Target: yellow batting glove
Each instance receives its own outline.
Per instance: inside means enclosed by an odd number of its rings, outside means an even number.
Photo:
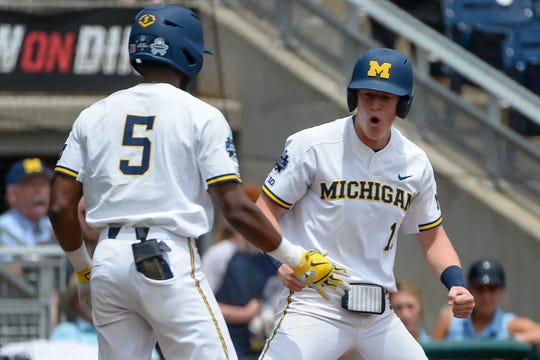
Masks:
[[[343,277],[350,277],[346,270],[340,267],[334,265],[333,274],[322,284],[320,288],[316,288],[323,297],[328,298],[327,296],[321,292],[325,292],[324,288],[328,288],[336,293],[340,296],[345,295],[345,290],[350,290],[350,286],[348,282],[344,281]]]
[[[76,272],[77,277],[79,282],[83,284],[86,283],[88,283],[90,279],[90,275],[91,273],[92,267],[89,267],[81,271]]]
[[[293,270],[297,277],[310,287],[316,289],[324,298],[329,299],[326,288],[331,289],[339,295],[342,296],[350,286],[347,282],[343,280],[343,277],[348,277],[346,270],[331,263],[322,253],[317,250],[308,250],[303,253],[301,260],[297,266]]]

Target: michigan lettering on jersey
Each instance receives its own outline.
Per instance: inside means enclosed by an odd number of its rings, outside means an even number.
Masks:
[[[394,188],[386,184],[382,184],[378,182],[372,181],[340,180],[336,180],[329,184],[325,182],[321,182],[320,187],[321,191],[320,195],[322,200],[341,200],[345,199],[378,201],[393,205],[398,207],[405,211],[409,209],[412,199],[413,194],[399,188]]]

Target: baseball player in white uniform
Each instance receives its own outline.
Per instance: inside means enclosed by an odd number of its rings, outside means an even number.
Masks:
[[[135,69],[143,75],[143,83],[117,92],[85,109],[76,120],[56,167],[49,215],[59,242],[78,275],[80,303],[91,309],[98,336],[100,359],[148,359],[157,340],[166,359],[237,359],[219,307],[202,271],[195,239],[209,231],[213,220],[212,200],[218,205],[229,222],[256,246],[292,267],[307,285],[317,288],[330,284],[339,293],[349,286],[341,280],[344,270],[335,267],[319,252],[307,251],[283,238],[243,191],[231,130],[223,115],[215,108],[185,92],[186,83],[201,70],[205,48],[201,24],[195,12],[178,6],[161,4],[142,9],[134,19],[129,41],[130,60]],[[88,224],[101,233],[92,261],[82,243],[76,206],[84,192]]]
[[[458,256],[444,230],[433,170],[425,153],[392,126],[396,116],[404,118],[409,110],[413,96],[413,81],[412,66],[406,57],[398,51],[383,48],[366,51],[357,61],[348,90],[348,102],[350,110],[358,109],[355,115],[301,131],[287,138],[284,152],[264,182],[262,195],[257,204],[280,229],[285,236],[303,247],[326,250],[330,261],[349,272],[351,288],[344,297],[331,292],[324,301],[313,289],[283,292],[281,311],[277,314],[274,330],[259,359],[337,359],[344,354],[355,354],[362,359],[426,359],[425,353],[389,306],[388,293],[396,291],[393,269],[396,251],[397,233],[400,228],[406,233],[416,233],[428,263],[449,290],[448,297],[456,317],[468,317],[474,306],[474,299],[465,287]],[[294,278],[287,273],[288,266],[284,265],[279,270],[286,285],[294,290]]]

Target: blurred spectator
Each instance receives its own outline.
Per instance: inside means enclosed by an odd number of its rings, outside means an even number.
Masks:
[[[409,331],[418,342],[430,342],[430,337],[422,326],[423,306],[424,305],[422,293],[420,289],[415,283],[407,281],[401,281],[396,284],[398,292],[390,293],[390,302],[394,311],[404,324]]]
[[[10,246],[31,246],[54,242],[54,235],[47,213],[49,205],[50,191],[50,181],[52,177],[52,171],[38,158],[28,158],[17,161],[8,171],[5,182],[6,186],[6,196],[10,209],[0,216],[0,244]]]
[[[504,294],[506,282],[504,270],[501,264],[491,259],[478,259],[471,265],[468,275],[468,287],[475,299],[475,307],[472,314],[469,318],[462,319],[452,318],[450,311],[445,311],[440,317],[432,333],[432,339],[437,340],[497,339],[502,340],[514,338],[516,340],[534,345],[540,344],[540,324],[530,319],[518,316],[513,313],[503,312],[499,304]]]
[[[202,258],[202,268],[215,295],[225,319],[239,359],[256,359],[273,325],[275,308],[279,294],[283,287],[269,258],[250,243],[227,223],[222,216],[216,230],[216,238],[218,242],[208,248]],[[244,185],[244,191],[254,203],[260,194],[260,188],[255,185]]]
[[[70,278],[67,288],[61,295],[59,299],[59,307],[60,313],[66,316],[67,321],[61,323],[54,328],[50,336],[50,340],[71,340],[95,346],[98,346],[96,330],[92,324],[91,314],[88,312],[79,304],[77,292],[77,279],[74,273]]]
[[[47,215],[50,195],[50,181],[52,177],[52,170],[45,165],[40,158],[27,158],[15,162],[9,169],[5,179],[6,191],[6,199],[10,208],[0,216],[0,246],[16,247],[25,246],[32,246],[56,243],[51,224]],[[23,270],[17,263],[10,263],[7,267],[11,273],[22,276]],[[30,281],[35,281],[34,269],[30,268],[24,270]],[[13,256],[5,255],[0,259],[7,262],[13,261]]]

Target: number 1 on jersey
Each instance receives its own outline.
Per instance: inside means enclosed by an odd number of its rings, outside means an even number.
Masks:
[[[139,165],[132,165],[130,160],[124,159],[120,159],[120,170],[127,175],[143,175],[149,168],[151,148],[151,143],[148,137],[136,137],[134,134],[135,125],[141,126],[145,126],[146,130],[152,130],[155,116],[142,116],[128,115],[126,119],[122,144],[124,146],[129,146],[142,147],[142,158]]]
[[[390,231],[391,231],[389,238],[386,245],[384,249],[384,251],[389,251],[392,247],[393,246],[392,241],[393,238],[396,230],[397,224],[395,221],[390,227]]]

